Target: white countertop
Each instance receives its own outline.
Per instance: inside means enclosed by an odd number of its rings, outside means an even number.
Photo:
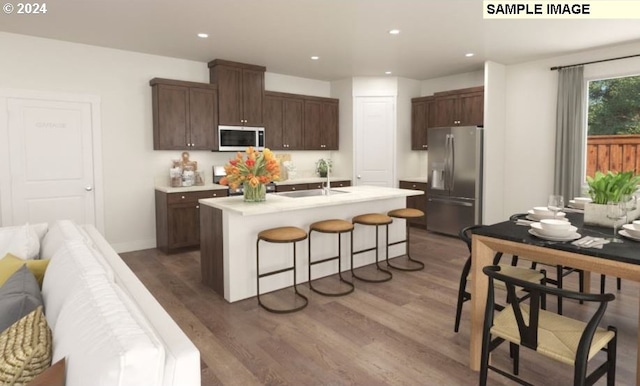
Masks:
[[[274,183],[277,185],[291,185],[295,184],[316,183],[325,182],[327,178],[321,177],[310,177],[308,178],[301,178],[291,179],[283,181],[275,181]],[[330,181],[350,181],[350,178],[346,178],[335,176],[330,176]]]
[[[349,193],[304,197],[289,197],[278,194],[267,194],[266,201],[257,203],[246,203],[242,196],[238,196],[210,199],[203,199],[199,200],[200,204],[220,209],[237,213],[246,216],[300,210],[325,206],[329,206],[346,205],[351,203],[380,200],[424,194],[420,191],[414,190],[369,186],[353,186],[351,187],[342,187],[334,190],[344,191]]]
[[[182,187],[158,186],[155,187],[156,190],[166,193],[176,193],[191,192],[213,190],[228,189],[228,186],[210,183],[208,184],[198,186]]]

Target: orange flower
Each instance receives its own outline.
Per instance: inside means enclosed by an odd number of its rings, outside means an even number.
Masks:
[[[280,170],[278,161],[272,151],[266,148],[261,152],[256,150],[252,147],[248,147],[245,153],[239,152],[236,153],[235,158],[229,160],[229,162],[224,168],[227,176],[221,179],[220,183],[235,188],[244,183],[248,183],[255,188],[257,185],[279,180],[279,174]]]

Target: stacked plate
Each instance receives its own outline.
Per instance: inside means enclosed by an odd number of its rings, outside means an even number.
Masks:
[[[534,221],[540,221],[544,219],[556,219],[560,220],[569,221],[565,219],[566,214],[563,212],[558,212],[555,214],[546,207],[535,207],[528,211],[527,219]]]
[[[572,200],[569,200],[568,206],[572,208],[584,210],[586,202],[587,203],[592,202],[592,199],[588,197],[576,197]]]
[[[570,222],[565,219],[560,220],[558,219],[543,219],[539,222],[531,223],[531,229],[529,229],[529,233],[539,238],[552,241],[572,241],[580,238],[582,236],[577,232],[577,227],[571,225]]]
[[[640,220],[636,220],[631,224],[625,224],[623,225],[623,229],[619,231],[619,234],[625,237],[633,240],[640,241]]]

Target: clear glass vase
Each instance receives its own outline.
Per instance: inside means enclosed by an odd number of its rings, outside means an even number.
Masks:
[[[265,201],[266,197],[266,188],[265,184],[259,184],[255,187],[251,186],[251,184],[245,182],[243,185],[243,193],[245,202],[260,202]]]

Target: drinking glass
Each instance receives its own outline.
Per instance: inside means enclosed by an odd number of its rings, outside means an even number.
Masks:
[[[609,241],[613,243],[621,243],[624,242],[617,237],[617,230],[619,221],[625,219],[626,213],[626,203],[622,202],[607,202],[607,218],[613,220],[613,237]]]
[[[547,208],[554,213],[554,218],[558,217],[557,216],[557,213],[563,209],[564,207],[564,199],[562,195],[550,195],[548,199],[548,203]]]

